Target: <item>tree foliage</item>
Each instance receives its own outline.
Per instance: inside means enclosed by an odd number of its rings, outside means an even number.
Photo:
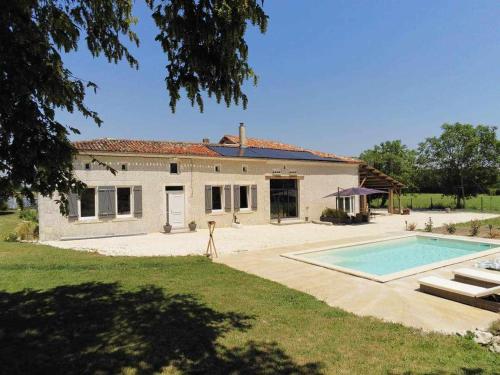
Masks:
[[[58,109],[72,113],[77,112],[100,126],[102,121],[98,114],[85,105],[85,96],[88,89],[97,90],[97,84],[74,76],[64,65],[61,54],[77,50],[84,38],[87,50],[95,57],[104,56],[111,64],[124,60],[133,68],[139,68],[139,63],[126,46],[125,39],[138,46],[139,39],[132,29],[137,20],[132,14],[133,0],[22,0],[3,2],[0,14],[0,196],[7,196],[18,190],[30,197],[36,192],[46,196],[59,191],[62,213],[66,212],[67,192],[83,188],[83,184],[74,178],[72,163],[76,152],[68,138],[70,133],[80,133],[75,127],[59,122],[56,115]],[[248,100],[241,87],[245,80],[256,77],[248,63],[248,47],[244,39],[247,23],[258,26],[262,33],[266,30],[267,18],[258,0],[146,0],[158,30],[157,38],[168,58],[165,81],[171,98],[170,105],[173,112],[184,88],[191,103],[203,110],[202,92],[215,96],[218,103],[223,99],[228,106],[233,102],[246,108]]]
[[[410,189],[415,188],[414,181],[414,170],[416,156],[416,152],[410,149],[399,140],[383,142],[361,153],[360,159],[377,169],[405,184]]]
[[[443,132],[439,137],[430,137],[419,145],[417,162],[419,170],[425,175],[428,183],[433,184],[442,194],[457,195],[457,206],[463,206],[465,196],[473,195],[486,192],[488,187],[494,185],[497,181],[500,168],[500,142],[496,136],[496,127],[456,123],[454,124],[444,124],[442,128]]]

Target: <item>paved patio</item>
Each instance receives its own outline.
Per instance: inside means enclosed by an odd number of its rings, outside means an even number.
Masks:
[[[234,254],[226,254],[214,260],[236,269],[278,282],[289,287],[312,295],[328,304],[362,316],[373,316],[387,321],[399,323],[428,331],[438,331],[448,333],[463,332],[477,328],[485,329],[494,321],[500,318],[499,314],[472,307],[423,293],[418,291],[418,279],[430,275],[452,279],[452,269],[467,266],[472,268],[477,261],[500,257],[500,251],[494,255],[456,264],[383,283],[377,282],[279,256],[284,253],[305,250],[316,246],[305,246],[293,246]],[[389,236],[365,236],[356,238],[356,242],[383,238]],[[352,242],[353,239],[331,241],[332,246]]]
[[[416,223],[418,228],[422,229],[430,216],[436,226],[451,222],[465,222],[474,219],[482,219],[494,217],[499,215],[480,213],[459,212],[447,213],[439,211],[431,212],[412,212],[410,216],[394,215],[378,216],[369,224],[337,226],[329,226],[311,223],[291,225],[265,225],[245,226],[239,229],[233,228],[215,228],[215,243],[219,254],[258,250],[296,245],[328,243],[335,240],[348,239],[356,239],[363,236],[386,235],[401,233],[405,228],[405,221]],[[47,241],[46,244],[57,247],[88,251],[93,250],[105,255],[122,256],[170,256],[195,254],[200,255],[204,253],[208,242],[208,230],[203,229],[193,232],[172,234],[154,233],[144,235],[63,241]]]

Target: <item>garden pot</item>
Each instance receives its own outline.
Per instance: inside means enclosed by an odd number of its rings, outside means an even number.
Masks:
[[[195,231],[197,226],[197,224],[195,223],[190,223],[188,224],[190,231]]]
[[[167,224],[163,226],[165,234],[166,233],[170,233],[172,229],[172,226],[169,224]]]

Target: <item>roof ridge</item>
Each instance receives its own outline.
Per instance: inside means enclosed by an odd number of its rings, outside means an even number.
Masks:
[[[71,143],[93,142],[100,141],[107,141],[114,142],[112,141],[131,142],[139,142],[160,143],[183,144],[192,145],[206,145],[205,143],[201,142],[178,141],[170,140],[161,140],[139,139],[116,138],[109,138],[103,137],[105,138],[97,138],[81,140],[72,141]]]

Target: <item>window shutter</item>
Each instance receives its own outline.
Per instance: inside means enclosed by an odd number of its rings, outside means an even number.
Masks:
[[[134,186],[133,190],[134,194],[134,216],[138,218],[142,217],[142,186]]]
[[[238,185],[233,185],[234,197],[234,209],[235,211],[239,211],[240,209],[240,186]]]
[[[253,211],[257,210],[257,185],[252,185],[251,188],[251,207]]]
[[[115,199],[116,190],[114,186],[98,186],[98,198],[99,218],[112,218],[116,216],[116,209],[115,205],[116,197]]]
[[[205,211],[208,213],[212,212],[212,186],[208,185],[206,185],[205,188]]]
[[[226,212],[231,212],[231,185],[225,185],[224,188],[225,209]]]
[[[70,192],[68,195],[68,217],[72,219],[77,218],[78,218],[78,194],[74,192]]]

